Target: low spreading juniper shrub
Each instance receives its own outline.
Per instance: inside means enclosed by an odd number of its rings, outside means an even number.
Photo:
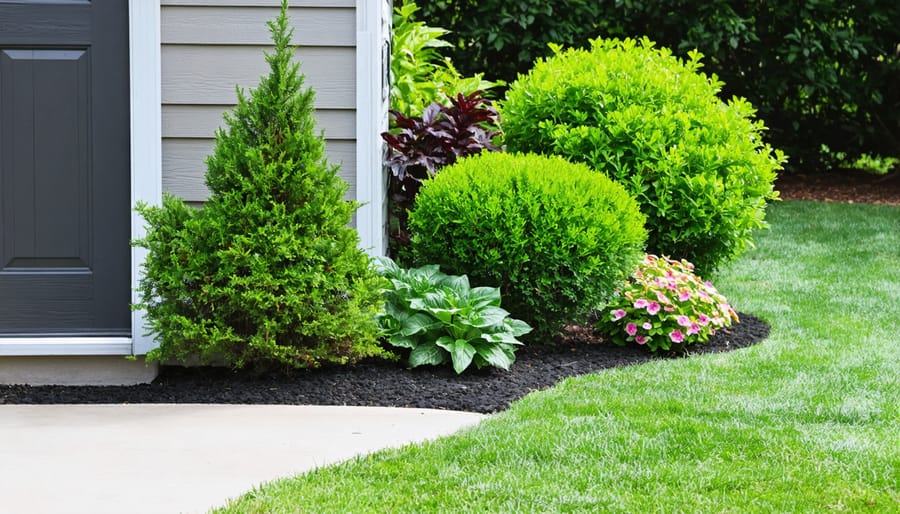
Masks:
[[[624,188],[583,164],[571,163],[560,157],[486,152],[457,161],[423,185],[410,218],[412,260],[420,264],[437,264],[448,273],[467,275],[474,286],[500,287],[505,307],[513,317],[527,321],[535,329],[528,339],[554,337],[564,323],[587,313],[607,298],[640,262],[646,234],[637,204]]]
[[[217,131],[214,153],[208,158],[206,179],[211,195],[203,209],[194,209],[167,195],[160,207],[141,204],[136,209],[146,219],[147,235],[134,243],[149,250],[139,288],[141,300],[135,307],[145,309],[149,330],[160,343],[147,357],[164,361],[216,360],[235,367],[315,367],[322,363],[345,363],[384,352],[377,340],[376,317],[382,302],[379,290],[383,282],[371,267],[368,256],[358,249],[358,234],[348,226],[357,204],[344,200],[347,187],[324,157],[324,140],[315,130],[312,90],[304,88],[298,65],[293,63],[285,0],[280,17],[269,24],[275,43],[275,52],[265,55],[271,71],[248,97],[238,90],[238,106],[225,119],[228,129]]]
[[[507,150],[559,155],[588,164],[624,185],[636,198],[648,220],[648,251],[691,261],[704,273],[737,256],[752,243],[751,231],[765,226],[764,209],[767,201],[777,197],[772,184],[786,157],[762,142],[763,122],[753,120],[754,108],[740,97],[724,102],[717,97],[722,85],[715,76],[701,74],[700,53],[693,52],[685,62],[672,56],[668,49],[658,49],[649,41],[595,39],[588,50],[554,48],[555,56],[538,61],[532,70],[512,84],[500,108]]]

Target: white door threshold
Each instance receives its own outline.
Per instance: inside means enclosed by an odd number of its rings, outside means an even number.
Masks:
[[[133,351],[133,343],[131,337],[12,337],[8,338],[0,337],[0,356],[120,356],[131,355]]]

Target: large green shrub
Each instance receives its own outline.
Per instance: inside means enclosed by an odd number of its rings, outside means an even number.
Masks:
[[[556,334],[564,323],[586,313],[603,301],[640,261],[646,234],[637,204],[621,186],[581,164],[570,163],[558,157],[496,153],[483,153],[456,161],[423,186],[409,220],[412,237],[411,250],[415,263],[435,263],[448,273],[467,274],[474,285],[500,287],[506,309],[515,317],[527,321],[535,330],[534,335],[547,337]]]
[[[454,59],[462,73],[484,71],[489,79],[514,80],[518,73],[527,73],[535,59],[552,55],[547,43],[586,47],[593,37],[649,37],[684,56],[694,48],[705,54],[708,69],[724,80],[725,97],[740,96],[750,100],[770,129],[766,140],[791,155],[791,164],[812,172],[820,165],[838,166],[843,153],[848,163],[865,154],[900,157],[900,22],[900,2],[880,0],[807,0],[792,2],[763,2],[756,0],[711,0],[693,3],[682,0],[633,1],[611,0],[568,0],[564,2],[487,0],[436,0],[423,4],[423,20],[451,29],[454,47],[441,50]],[[825,144],[831,151],[821,151]]]
[[[738,254],[751,243],[751,231],[764,226],[764,209],[766,201],[775,197],[772,184],[784,157],[761,142],[762,122],[752,121],[753,107],[739,97],[724,103],[716,97],[721,85],[716,79],[699,73],[699,54],[693,53],[687,62],[674,58],[666,49],[657,49],[647,40],[640,41],[593,40],[591,50],[568,49],[536,64],[532,71],[512,84],[500,111],[509,151],[555,154],[586,163],[622,183],[637,199],[647,219],[649,251],[693,262],[701,270],[708,271]]]
[[[138,205],[147,223],[146,237],[134,243],[149,250],[140,287],[140,308],[146,309],[149,331],[157,336],[160,344],[148,357],[164,360],[220,360],[230,365],[312,367],[324,362],[343,363],[383,352],[377,342],[375,317],[382,301],[378,290],[382,282],[370,266],[369,258],[357,248],[358,236],[349,226],[356,204],[343,200],[347,187],[324,157],[324,141],[315,128],[312,91],[304,88],[298,64],[293,63],[285,0],[280,17],[269,24],[276,47],[266,58],[271,70],[249,97],[238,91],[238,106],[225,119],[228,129],[217,131],[214,153],[208,159],[206,181],[212,195],[202,210],[196,210],[167,195],[161,207]]]

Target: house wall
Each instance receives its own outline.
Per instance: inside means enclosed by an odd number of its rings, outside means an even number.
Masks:
[[[269,49],[271,41],[266,22],[275,18],[279,11],[280,0],[161,0],[162,189],[191,202],[203,202],[209,195],[204,183],[205,159],[213,147],[215,129],[223,124],[222,114],[237,104],[236,85],[248,92],[269,69],[262,52]],[[306,76],[306,84],[316,91],[316,116],[326,138],[326,153],[331,163],[342,165],[339,174],[350,186],[347,197],[357,199],[356,108],[356,0],[291,0],[289,12],[302,73]]]

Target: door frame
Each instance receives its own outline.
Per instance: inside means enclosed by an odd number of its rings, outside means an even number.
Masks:
[[[144,0],[129,0],[130,133],[131,179],[131,207],[140,200],[157,206],[161,201],[162,180],[161,173],[161,57],[160,2]],[[132,337],[22,337],[0,338],[0,356],[142,355],[157,345],[146,333],[144,312],[132,311]],[[131,278],[132,302],[138,302],[137,286],[146,249],[131,247]],[[141,238],[144,234],[143,219],[131,208],[131,239]]]

